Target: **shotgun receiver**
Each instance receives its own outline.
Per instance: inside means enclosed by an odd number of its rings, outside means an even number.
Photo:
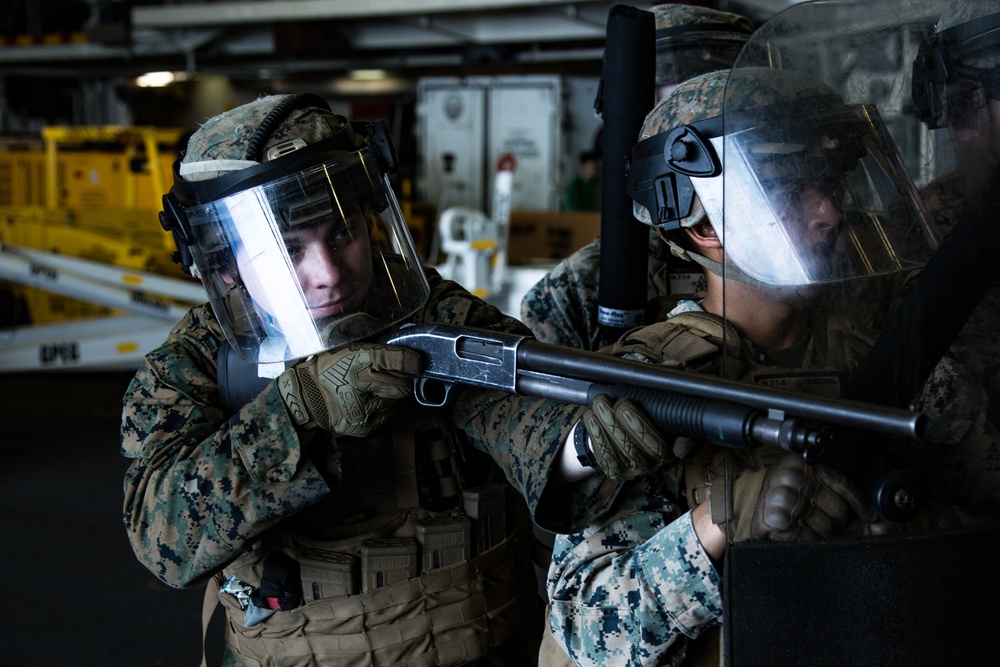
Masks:
[[[666,434],[691,437],[721,446],[748,448],[769,444],[814,458],[833,444],[839,427],[872,432],[891,437],[919,439],[927,425],[925,415],[846,399],[818,398],[805,394],[685,372],[632,360],[540,342],[531,337],[443,324],[407,325],[385,337],[380,342],[408,347],[422,353],[425,368],[415,379],[415,396],[420,403],[434,407],[446,404],[456,383],[589,406],[597,394],[629,399],[641,405],[656,425]]]

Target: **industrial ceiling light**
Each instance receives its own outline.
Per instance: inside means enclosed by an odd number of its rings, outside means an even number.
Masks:
[[[148,87],[164,87],[174,82],[176,78],[173,72],[167,71],[159,71],[157,72],[150,72],[140,76],[135,79],[135,84],[139,87],[147,88]]]
[[[349,75],[352,80],[359,81],[376,81],[385,79],[387,76],[387,72],[382,69],[359,69],[355,70],[352,70]]]

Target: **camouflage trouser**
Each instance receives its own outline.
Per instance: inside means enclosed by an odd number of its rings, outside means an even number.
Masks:
[[[683,663],[687,667],[719,667],[723,664],[722,655],[722,641],[721,628],[708,628],[699,638],[690,643],[687,655]],[[549,629],[548,620],[549,608],[546,604],[545,611],[545,621],[538,658],[538,667],[574,667],[574,663],[555,639]]]

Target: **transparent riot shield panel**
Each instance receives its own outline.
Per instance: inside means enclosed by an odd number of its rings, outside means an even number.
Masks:
[[[708,134],[724,165],[720,178],[692,181],[723,243],[724,320],[745,334],[744,347],[753,351],[753,381],[804,391],[832,390],[839,396],[925,413],[928,425],[919,445],[880,441],[858,432],[812,460],[851,474],[891,530],[932,531],[962,525],[942,518],[941,508],[992,518],[1000,515],[1000,477],[979,454],[996,449],[996,422],[989,407],[1000,381],[995,331],[1000,315],[997,261],[1000,256],[1000,167],[1000,3],[975,0],[858,2],[837,0],[800,3],[775,16],[755,33],[728,77],[722,123]]]
[[[811,598],[795,606],[802,590],[838,590],[838,599],[880,588],[895,609],[907,606],[903,595],[913,592],[932,616],[945,605],[919,577],[910,584],[889,583],[911,572],[948,567],[947,547],[973,523],[1000,517],[1000,474],[983,454],[997,450],[996,393],[1000,385],[1000,360],[996,332],[1000,317],[1000,227],[996,223],[1000,210],[1000,3],[983,0],[854,2],[825,0],[795,4],[760,27],[743,51],[727,82],[722,128],[711,140],[724,164],[721,182],[693,183],[705,206],[718,206],[724,250],[725,321],[745,334],[743,343],[753,354],[752,380],[807,391],[836,386],[840,396],[924,413],[929,424],[919,443],[897,441],[858,432],[841,433],[812,462],[843,474],[879,514],[845,522],[812,522],[826,528],[812,555],[828,572],[806,583],[804,575],[817,572],[798,557],[783,562],[782,585],[798,594],[778,603],[780,623],[808,616],[815,626],[801,629],[809,646],[786,661],[823,664],[811,654],[817,645],[843,665],[859,624]],[[917,661],[927,661],[936,643],[932,635],[961,637],[968,624],[938,619],[941,625],[908,635],[868,628],[864,657],[885,656],[901,642]],[[750,580],[762,596],[774,583],[773,574],[757,577],[766,567],[737,568],[731,555],[771,544],[732,544],[725,587],[734,605]],[[851,582],[850,547],[861,547],[866,564],[880,558],[878,584]],[[880,542],[878,554],[857,538],[878,539],[872,535],[919,538],[929,549],[919,564],[901,565],[898,555],[915,553],[916,541]],[[762,450],[729,454],[730,469],[767,464],[781,454]],[[978,581],[974,568],[947,588],[974,594]],[[755,643],[771,646],[765,619],[752,615]],[[726,628],[728,661],[755,664],[737,649]],[[733,513],[743,501],[731,486],[728,496]],[[739,623],[739,610],[727,605],[725,621]],[[969,548],[986,548],[978,534]],[[865,620],[881,616],[866,606]],[[820,630],[834,629],[827,641]]]
[[[749,381],[819,395],[851,397],[856,372],[883,331],[894,304],[935,253],[943,238],[920,192],[950,167],[950,149],[921,122],[911,100],[911,70],[923,39],[932,32],[945,2],[884,2],[820,1],[796,4],[762,25],[744,48],[728,79],[721,125],[705,133],[722,159],[721,176],[691,181],[721,240],[724,320],[743,335],[743,355],[749,350],[753,360]],[[782,453],[757,450],[753,465]],[[877,479],[864,493],[876,493]]]
[[[921,121],[912,96],[912,71],[922,43],[932,33],[948,3],[944,0],[882,0],[875,2],[848,0],[813,0],[794,5],[779,13],[759,28],[738,59],[736,69],[761,66],[803,73],[814,77],[834,89],[847,104],[869,104],[877,108],[916,185],[921,188],[953,167],[953,156],[945,138],[930,131]]]

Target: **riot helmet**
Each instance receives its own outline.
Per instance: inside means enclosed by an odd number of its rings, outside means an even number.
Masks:
[[[952,0],[942,13],[935,32],[923,40],[912,67],[912,96],[921,120],[931,129],[954,125],[965,126],[976,110],[986,108],[986,99],[1000,100],[1000,23],[1000,0]]]
[[[174,185],[164,199],[163,226],[173,232],[184,268],[201,279],[226,338],[239,355],[250,362],[276,364],[309,356],[377,333],[415,312],[425,301],[430,290],[387,175],[396,168],[394,151],[384,123],[352,123],[332,113],[323,98],[310,94],[263,97],[208,120],[190,138],[184,156],[174,164]]]
[[[682,81],[707,72],[731,68],[754,29],[750,20],[737,14],[695,5],[664,3],[650,7],[655,17],[656,63],[656,75],[657,99],[661,99]]]
[[[914,268],[923,264],[938,241],[937,235],[875,107],[845,104],[833,89],[799,73],[754,66],[709,73],[684,82],[648,114],[630,158],[627,191],[633,199],[636,218],[659,229],[678,254],[698,262],[711,271],[745,282],[786,289],[836,282]],[[707,221],[724,248],[725,262],[722,266],[685,248],[675,231]]]

